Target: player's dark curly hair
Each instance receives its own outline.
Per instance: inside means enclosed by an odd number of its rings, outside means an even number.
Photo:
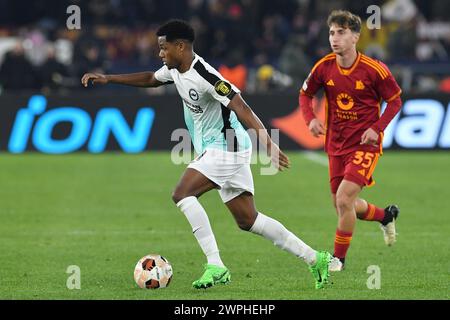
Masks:
[[[166,36],[166,41],[171,42],[178,39],[186,40],[193,44],[195,37],[194,29],[186,22],[182,20],[178,20],[174,19],[167,22],[161,26],[159,28],[157,32],[157,36]]]
[[[358,16],[348,11],[342,10],[333,10],[328,17],[327,23],[330,28],[332,24],[334,24],[338,25],[338,26],[346,29],[347,28],[354,32],[359,33],[360,33],[361,29],[361,18]]]

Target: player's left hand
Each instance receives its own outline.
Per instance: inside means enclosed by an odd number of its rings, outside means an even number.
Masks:
[[[370,145],[377,145],[378,143],[379,134],[375,132],[372,128],[370,128],[366,130],[361,137],[361,143],[359,144]]]
[[[278,145],[272,142],[270,153],[272,165],[273,164],[278,170],[282,171],[286,169],[290,168],[290,161],[288,157],[279,149]]]

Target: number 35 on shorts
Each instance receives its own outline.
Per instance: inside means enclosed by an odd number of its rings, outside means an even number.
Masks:
[[[371,176],[375,168],[379,155],[378,153],[367,152],[363,151],[356,151],[354,154],[352,162],[356,165],[369,170],[361,170],[365,172],[364,173],[360,172],[361,174],[365,175],[369,179]]]
[[[370,152],[358,151],[356,151],[354,155],[353,163],[357,165],[361,165],[363,168],[367,168],[371,167],[375,157],[375,154]]]

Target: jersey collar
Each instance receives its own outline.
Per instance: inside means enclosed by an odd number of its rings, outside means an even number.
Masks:
[[[336,58],[336,65],[341,75],[347,76],[350,75],[357,66],[359,63],[361,57],[361,53],[359,51],[357,54],[357,58],[356,58],[354,63],[353,64],[349,69],[345,69],[341,67]]]
[[[187,70],[183,73],[179,73],[181,74],[185,74],[189,72],[193,69],[193,67],[198,60],[199,58],[199,57],[194,51],[194,59],[192,61],[190,66],[188,70]]]

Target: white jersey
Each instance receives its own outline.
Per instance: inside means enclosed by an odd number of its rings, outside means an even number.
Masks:
[[[234,95],[240,93],[239,89],[222,77],[222,75],[207,63],[200,56],[196,55],[189,69],[185,73],[180,73],[176,68],[170,69],[165,65],[153,74],[157,80],[164,83],[174,83],[183,102],[185,121],[190,134],[194,148],[197,154],[202,154],[206,148],[214,148],[226,151],[243,151],[251,148],[251,141],[249,136],[237,118],[234,112],[227,107]]]

